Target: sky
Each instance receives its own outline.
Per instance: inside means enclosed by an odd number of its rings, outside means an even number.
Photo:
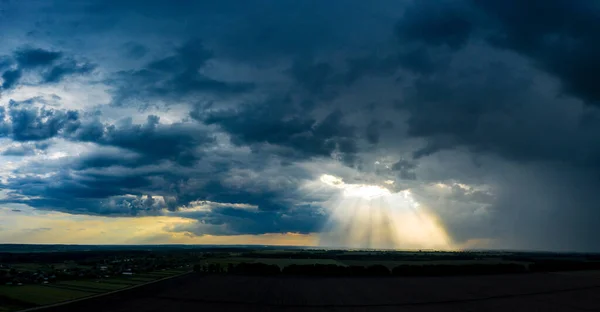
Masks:
[[[136,244],[248,244],[367,247],[466,249],[470,248],[569,251],[600,251],[600,69],[600,2],[582,0],[421,0],[329,0],[116,1],[110,0],[0,0],[0,243]]]

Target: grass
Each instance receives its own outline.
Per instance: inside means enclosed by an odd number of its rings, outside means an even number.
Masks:
[[[137,274],[130,277],[126,276],[116,276],[100,280],[95,280],[91,279],[85,280],[62,281],[45,285],[0,286],[0,312],[7,312],[19,310],[26,307],[12,304],[10,305],[2,300],[20,302],[25,305],[38,306],[46,305],[81,298],[106,292],[118,290],[133,286],[142,284],[179,274],[187,271],[177,269]],[[38,269],[32,264],[24,264],[27,268]]]
[[[19,264],[13,265],[14,268],[20,271],[25,271],[34,272],[38,270],[43,268],[44,266],[39,264],[31,263],[21,263]]]
[[[146,276],[155,276],[161,278],[170,276],[183,273],[187,271],[185,270],[167,270],[163,271],[159,271],[147,273],[144,273],[141,275]]]
[[[221,267],[227,267],[228,264],[236,265],[243,262],[248,263],[261,263],[278,266],[282,269],[287,266],[294,264],[300,265],[321,264],[328,264],[344,266],[360,266],[383,265],[391,269],[400,265],[427,265],[442,264],[453,265],[476,264],[496,264],[507,263],[525,264],[521,262],[511,261],[507,261],[495,258],[476,260],[430,260],[412,261],[408,260],[404,261],[400,260],[383,261],[363,260],[339,260],[341,261],[330,259],[297,259],[275,258],[242,258],[235,257],[233,258],[214,258],[205,260],[207,265],[212,263],[221,265]]]
[[[121,285],[125,285],[125,287],[136,285],[141,283],[134,281],[133,281],[129,279],[113,278],[109,279],[107,279],[103,281],[103,283],[108,284],[114,284]]]
[[[44,305],[86,297],[95,294],[90,292],[72,290],[56,288],[38,285],[25,285],[23,286],[0,286],[0,295],[8,298],[20,301],[37,305]]]
[[[81,269],[88,269],[92,266],[81,265],[70,263],[58,263],[50,264],[28,263],[20,263],[18,264],[14,264],[13,267],[18,270],[23,271],[27,271],[34,272],[38,270],[47,271],[49,270],[49,265],[53,266],[55,270],[70,269],[78,268]]]
[[[272,265],[277,265],[282,269],[287,266],[294,264],[301,265],[316,264],[320,264],[345,265],[338,261],[331,259],[272,259],[266,258],[264,259],[256,259],[256,262],[261,263]]]
[[[206,261],[207,264],[213,263],[221,265],[223,268],[230,264],[236,265],[240,263],[262,263],[272,265],[276,265],[282,268],[294,264],[302,265],[313,264],[324,264],[345,265],[345,264],[335,260],[331,259],[296,259],[274,258],[213,258]]]
[[[507,264],[511,263],[522,264],[521,262],[507,261],[496,259],[484,259],[480,260],[443,260],[403,261],[400,260],[386,261],[354,260],[344,260],[343,263],[349,266],[362,266],[381,265],[385,266],[390,269],[392,269],[400,265],[453,265],[478,264],[485,264],[489,265],[498,264]]]
[[[89,280],[79,280],[77,281],[66,281],[57,283],[56,285],[64,285],[76,287],[82,287],[95,288],[101,290],[110,291],[120,289],[127,287],[127,285],[122,284],[106,283],[102,281],[101,282],[97,282]]]

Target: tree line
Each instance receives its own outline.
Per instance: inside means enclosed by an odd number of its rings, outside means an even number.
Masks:
[[[276,265],[271,265],[257,262],[233,264],[223,267],[217,264],[203,265],[194,265],[194,271],[205,273],[270,276],[279,275],[302,276],[329,276],[333,277],[350,276],[436,276],[469,275],[512,274],[535,272],[542,272],[588,270],[600,270],[600,262],[590,261],[545,260],[527,264],[508,263],[488,264],[402,264],[391,269],[382,265],[360,266],[346,266],[331,264],[314,264],[302,265],[294,264],[286,266],[282,269]]]
[[[501,274],[512,273],[523,273],[528,271],[526,266],[519,264],[473,264],[451,265],[400,265],[390,270],[388,267],[382,265],[360,266],[344,266],[332,264],[316,264],[302,265],[294,264],[286,266],[282,269],[278,266],[261,263],[240,263],[236,265],[231,264],[225,269],[213,264],[207,266],[197,265],[194,266],[194,271],[204,273],[216,273],[240,275],[254,275],[267,276],[280,275],[303,276],[329,276],[333,277],[350,276],[425,276],[458,275]]]

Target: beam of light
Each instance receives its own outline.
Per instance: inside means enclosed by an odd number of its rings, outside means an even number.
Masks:
[[[329,214],[329,219],[321,233],[319,242],[322,247],[368,248],[379,249],[430,249],[445,250],[452,249],[451,241],[444,228],[438,221],[437,217],[419,204],[414,198],[410,190],[393,193],[387,188],[375,185],[355,184],[346,184],[339,178],[327,175],[323,175],[320,180],[331,187],[339,189],[340,193],[325,204]]]
[[[344,190],[344,196],[349,197],[355,197],[367,199],[372,199],[383,196],[389,195],[392,193],[388,189],[373,185],[353,185],[347,186]]]

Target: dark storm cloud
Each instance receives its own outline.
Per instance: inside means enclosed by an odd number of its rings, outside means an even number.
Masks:
[[[189,164],[198,159],[199,155],[194,149],[213,143],[213,139],[211,135],[194,125],[183,123],[176,123],[168,125],[160,124],[160,118],[155,115],[149,115],[145,124],[134,124],[130,118],[121,119],[117,124],[103,125],[96,121],[86,124],[73,133],[71,139],[93,142],[102,145],[118,147],[136,152],[143,156],[155,161],[162,160],[170,160],[180,164]]]
[[[69,59],[71,60],[66,60],[60,64],[54,66],[44,73],[43,74],[43,83],[55,83],[61,81],[64,77],[68,76],[79,75],[87,74],[91,72],[95,69],[95,65],[88,63],[82,63],[78,64],[75,60]]]
[[[381,50],[375,49],[376,53],[367,53],[366,55],[350,56],[346,59],[346,70],[342,73],[333,71],[326,63],[321,63],[302,70],[298,69],[294,71],[297,77],[305,78],[306,83],[311,83],[320,87],[319,91],[323,90],[325,85],[340,84],[350,85],[366,76],[389,77],[395,75],[400,68],[412,73],[428,75],[441,70],[452,60],[447,52],[460,49],[467,43],[475,30],[476,25],[471,21],[474,10],[461,1],[451,1],[421,2],[415,1],[397,12],[403,11],[402,17],[394,25],[393,32],[398,44],[394,49],[387,49]],[[311,79],[311,75],[318,78]]]
[[[229,12],[233,17],[238,17],[237,22],[230,25],[216,41],[225,55],[243,60],[262,63],[272,58],[293,56],[302,58],[317,55],[325,51],[335,51],[342,45],[348,48],[361,48],[366,45],[386,39],[389,28],[403,5],[395,1],[380,1],[377,5],[355,0],[345,1],[343,11],[336,1],[327,2],[319,1],[284,1],[264,0],[251,4],[241,1],[234,1],[239,9],[234,12]]]
[[[11,191],[8,202],[24,203],[36,208],[59,210],[71,213],[118,215],[160,214],[162,209],[174,209],[200,199],[223,202],[246,203],[259,206],[260,211],[287,211],[289,191],[260,185],[249,177],[247,183],[253,183],[252,192],[221,182],[227,179],[234,164],[228,161],[224,167],[217,165],[223,161],[216,161],[213,169],[208,172],[197,172],[195,162],[203,156],[201,149],[214,143],[212,137],[194,123],[162,125],[157,116],[149,115],[145,124],[133,124],[129,118],[114,124],[103,124],[97,121],[81,120],[80,126],[60,136],[65,139],[100,144],[102,148],[54,164],[54,171],[48,162],[33,164],[19,177],[10,178],[3,188]],[[149,201],[148,194],[169,198],[150,206],[142,204]],[[55,173],[44,177],[38,175],[49,169]],[[196,185],[198,178],[203,182]],[[212,166],[212,161],[204,165]]]
[[[184,207],[195,201],[202,200],[257,205],[259,214],[251,221],[259,223],[260,219],[271,220],[279,215],[288,213],[291,207],[295,206],[302,195],[292,193],[299,182],[290,181],[282,185],[273,185],[265,184],[266,180],[276,178],[272,175],[265,179],[250,176],[246,177],[241,176],[231,181],[231,171],[216,167],[208,172],[198,171],[191,167],[183,167],[167,163],[158,166],[155,162],[137,162],[135,156],[124,155],[127,160],[118,160],[116,156],[103,152],[103,155],[93,155],[81,157],[74,163],[63,164],[57,163],[58,172],[48,176],[39,176],[35,166],[30,169],[33,173],[22,171],[20,177],[9,178],[8,183],[2,187],[9,190],[7,198],[1,202],[22,203],[41,209],[59,210],[70,213],[118,216],[157,215],[163,213],[164,208],[175,212],[180,207]],[[224,223],[230,215],[223,211],[219,217]],[[246,233],[238,220],[239,227],[235,231],[239,234]],[[263,230],[267,231],[272,230],[274,225],[263,224]],[[217,218],[210,213],[207,218]],[[283,224],[293,224],[291,220]],[[259,224],[255,224],[255,229],[259,229]],[[151,194],[158,199],[149,198]],[[311,220],[317,220],[316,214]],[[285,226],[280,230],[286,232]]]
[[[2,85],[2,89],[6,90],[11,88],[15,86],[18,82],[22,75],[22,74],[21,70],[17,69],[13,69],[15,70],[9,70],[5,71],[2,75],[3,82]]]
[[[399,178],[405,180],[415,180],[416,178],[416,174],[414,171],[417,167],[416,163],[408,160],[402,159],[397,162],[393,164],[391,168],[393,171],[397,171],[399,175]]]
[[[249,203],[253,205],[257,205],[261,211],[283,211],[288,208],[284,203],[285,198],[284,197],[285,194],[277,190],[270,190],[266,189],[259,192],[252,192],[235,188],[231,188],[231,186],[225,185],[221,182],[217,180],[212,180],[203,187],[198,194],[193,196],[216,202],[245,203]]]
[[[82,171],[71,172],[67,170],[63,170],[49,177],[43,177],[32,175],[20,178],[10,178],[5,188],[16,190],[8,193],[8,199],[4,199],[3,202],[10,202],[23,203],[36,208],[62,211],[70,213],[77,213],[101,215],[137,215],[143,212],[150,214],[156,214],[162,208],[168,208],[164,203],[154,203],[153,199],[148,199],[142,189],[151,187],[151,175],[145,174],[136,174],[124,176],[115,175],[108,172],[103,173]]]
[[[228,182],[233,169],[264,171],[266,154],[261,147],[274,146],[282,164],[317,157],[331,157],[333,153],[341,154],[340,159],[348,163],[354,162],[359,151],[355,138],[357,130],[343,122],[344,113],[330,109],[317,118],[311,114],[317,105],[304,105],[300,108],[288,109],[286,103],[268,102],[232,110],[218,111],[195,116],[197,120],[215,125],[230,135],[236,145],[253,147],[253,157],[262,158],[256,164],[243,160],[220,159],[214,170],[195,172],[196,161],[204,146],[211,143],[200,129],[190,124],[159,125],[157,117],[150,117],[145,124],[137,125],[127,121],[111,125],[81,117],[78,127],[68,132],[56,134],[66,139],[78,142],[92,142],[108,148],[104,151],[87,153],[56,166],[63,170],[51,177],[35,176],[11,179],[7,187],[22,196],[28,196],[27,203],[37,208],[58,209],[75,213],[124,214],[138,210],[126,194],[139,197],[147,194],[174,196],[178,206],[198,199],[259,205],[260,214],[247,222],[231,213],[223,212],[220,222],[230,223],[234,233],[251,233],[303,231],[314,229],[316,217],[306,217],[307,222],[300,222],[301,214],[294,214],[289,211],[303,196],[292,192],[298,187],[300,180],[288,182],[286,189],[275,187],[266,182],[274,176],[260,178],[251,176],[243,187],[236,186],[241,178]],[[227,82],[214,79],[203,74],[209,63],[217,58],[234,58],[238,60],[258,60],[269,67],[272,59],[305,56],[320,52],[324,45],[336,46],[341,38],[373,38],[359,24],[365,25],[362,20],[354,18],[365,10],[371,11],[372,7],[361,2],[348,2],[348,10],[339,11],[337,6],[322,3],[265,1],[263,6],[241,1],[231,5],[189,3],[189,7],[161,5],[157,2],[98,3],[87,7],[88,12],[79,27],[71,27],[76,32],[85,30],[89,25],[98,25],[95,34],[127,21],[131,12],[178,22],[186,20],[191,23],[188,29],[179,29],[163,24],[156,31],[177,34],[174,52],[156,58],[138,69],[121,71],[109,82],[114,88],[112,103],[118,105],[139,101],[150,105],[153,100],[173,101],[207,93],[224,97],[245,93],[254,89],[253,82]],[[293,99],[294,103],[309,103],[312,98],[323,98],[318,94],[322,65],[309,62],[293,68],[297,89],[304,90],[303,99]],[[214,12],[229,15],[227,27],[210,27],[210,33],[198,21],[214,20]],[[52,81],[50,67],[59,75],[65,61],[63,57],[47,67],[42,78]],[[355,26],[356,30],[351,34],[336,28],[341,19],[331,18],[331,14],[342,17],[346,26]],[[344,84],[343,75],[336,75],[335,79],[323,83]],[[210,49],[200,41],[189,38],[201,38],[211,43]],[[161,168],[148,172],[156,163],[162,163]],[[106,203],[115,198],[111,206],[114,210],[106,208]],[[365,24],[383,20],[375,17]],[[73,12],[74,6],[66,6],[65,10]],[[144,31],[154,28],[150,22]],[[215,29],[221,34],[215,37]],[[74,74],[80,72],[62,70]]]
[[[288,71],[290,75],[297,83],[300,87],[309,92],[309,95],[330,97],[335,95],[333,94],[324,94],[330,85],[335,85],[339,83],[339,76],[335,69],[329,64],[325,62],[312,62],[304,60],[297,60]]]
[[[577,99],[593,104],[594,93],[587,86],[593,79],[597,60],[587,57],[587,53],[596,49],[587,36],[599,33],[596,26],[578,28],[565,20],[574,20],[584,2],[544,2],[486,1],[463,11],[452,11],[453,18],[470,22],[471,28],[459,35],[441,32],[417,38],[416,42],[429,51],[436,51],[441,44],[452,48],[441,57],[453,60],[406,83],[403,96],[397,107],[408,114],[408,135],[426,139],[426,145],[413,153],[419,159],[439,154],[444,150],[467,148],[471,156],[486,155],[500,156],[518,169],[505,170],[507,164],[485,168],[492,171],[487,177],[498,195],[491,199],[484,193],[453,192],[452,200],[435,202],[430,206],[443,205],[447,211],[439,210],[453,237],[459,241],[474,237],[491,237],[498,240],[496,247],[509,246],[526,249],[579,250],[598,250],[597,244],[590,238],[597,235],[597,223],[588,220],[598,218],[595,207],[597,199],[590,185],[596,185],[600,147],[596,134],[598,110],[594,108],[582,106]],[[427,2],[415,2],[423,6],[421,19],[428,22],[428,27],[443,24],[447,17],[440,17],[435,9],[428,10]],[[528,60],[532,60],[538,69],[558,78],[570,97],[556,90],[543,74],[530,67]],[[582,17],[585,24],[596,11],[590,8]],[[473,207],[465,206],[459,210],[456,201],[462,202],[467,198]],[[495,22],[480,22],[494,16]],[[480,17],[473,19],[472,13],[477,11]],[[490,43],[491,47],[480,46],[482,42]],[[567,75],[558,69],[568,68]],[[454,216],[445,215],[451,211]]]
[[[294,156],[303,158],[317,156],[330,156],[333,152],[338,151],[349,157],[357,152],[354,141],[355,132],[354,127],[348,125],[343,122],[343,113],[338,110],[331,112],[322,120],[318,122],[311,118],[306,116],[295,106],[290,98],[283,99],[273,99],[264,103],[255,103],[238,110],[228,110],[211,113],[203,117],[196,112],[192,116],[209,124],[216,124],[232,136],[232,143],[240,145],[270,144],[291,149]]]
[[[597,208],[597,204],[600,200],[597,190],[599,175],[559,165],[552,168],[541,166],[528,167],[526,171],[505,176],[505,187],[491,207],[493,215],[488,230],[492,231],[491,236],[502,237],[501,244],[520,249],[532,250],[557,250],[570,251],[579,250],[598,251],[598,220],[600,220],[600,212]]]
[[[91,168],[100,169],[116,166],[120,166],[124,167],[133,168],[148,164],[154,161],[136,153],[127,152],[118,149],[114,150],[103,149],[98,151],[80,156],[79,158],[72,163],[72,168],[76,170],[82,170]]]
[[[8,135],[15,141],[39,141],[51,138],[63,133],[72,131],[79,126],[79,116],[77,112],[58,109],[48,108],[44,106],[40,108],[21,105],[19,102],[11,101],[7,111],[2,107],[3,111],[0,114],[0,129],[4,129],[3,134]]]
[[[558,120],[570,110],[556,98],[544,94],[535,88],[533,70],[527,68],[528,64],[512,56],[507,58],[501,51],[486,49],[470,61],[459,58],[469,40],[490,42],[494,46],[513,50],[531,59],[550,74],[557,76],[567,88],[578,93],[570,93],[588,102],[594,94],[584,85],[593,81],[597,60],[585,56],[597,48],[589,36],[600,32],[596,24],[590,25],[591,17],[598,14],[598,9],[578,1],[571,4],[560,1],[541,2],[487,1],[471,6],[461,1],[438,6],[428,2],[416,2],[406,11],[405,17],[396,25],[400,40],[421,44],[422,48],[431,51],[441,45],[447,45],[453,51],[441,52],[442,58],[453,60],[454,64],[443,63],[436,69],[414,79],[405,87],[403,98],[396,106],[411,115],[408,120],[408,135],[427,139],[428,144],[413,154],[418,158],[432,154],[440,150],[466,146],[476,153],[485,152],[497,153],[512,160],[527,161],[562,161],[577,165],[594,166],[598,159],[600,147],[589,131],[597,126],[586,129],[576,121],[564,120],[551,127],[552,120]],[[569,68],[571,76],[556,70],[560,66]],[[545,137],[541,132],[544,128],[550,129]],[[494,16],[498,23],[486,22]],[[596,112],[588,112],[587,117],[596,116]],[[571,19],[579,21],[571,24],[564,21]],[[541,101],[549,102],[544,109]],[[563,148],[555,148],[558,142]],[[569,140],[568,135],[577,138]],[[489,53],[485,58],[481,53]],[[581,20],[573,18],[580,15]]]
[[[148,48],[141,44],[133,42],[129,42],[125,44],[122,47],[125,52],[127,56],[133,59],[138,59],[144,57],[148,52]]]
[[[474,145],[476,149],[487,149],[489,144],[499,143],[510,149],[511,142],[493,142],[494,139],[503,140],[512,138],[489,138],[482,132],[493,131],[494,121],[505,122],[504,114],[518,114],[522,104],[522,98],[528,91],[530,83],[526,78],[515,75],[513,69],[504,64],[485,63],[474,66],[472,74],[460,74],[449,71],[415,79],[412,84],[405,89],[404,99],[396,105],[399,109],[408,111],[411,115],[407,122],[409,135],[428,138],[429,142],[428,146],[414,153],[416,157],[421,157],[435,152],[441,149],[450,148],[463,144]]]
[[[7,90],[16,87],[25,72],[33,72],[40,76],[39,84],[55,83],[59,82],[67,76],[89,74],[96,66],[88,62],[79,62],[72,58],[65,58],[63,53],[58,51],[51,51],[38,48],[26,47],[21,47],[14,52],[10,57],[6,57],[5,63],[7,68],[11,63],[9,60],[13,59],[17,67],[6,71],[2,75],[3,82],[2,89]],[[0,66],[1,71],[3,66]]]
[[[459,1],[438,3],[428,2],[416,2],[407,9],[404,16],[397,25],[396,30],[401,42],[420,43],[429,46],[446,45],[453,49],[458,49],[465,45],[469,39],[477,35],[497,47],[512,50],[530,58],[542,69],[560,78],[566,92],[579,97],[591,104],[597,105],[600,94],[593,83],[597,78],[597,74],[600,70],[600,63],[595,56],[600,52],[600,45],[595,38],[600,31],[600,26],[597,20],[600,16],[600,9],[596,3],[588,1],[575,1],[569,2],[560,0],[542,1],[507,1],[492,0],[488,1]]]
[[[436,46],[445,45],[453,49],[457,49],[466,44],[474,27],[468,18],[468,7],[463,5],[461,1],[415,1],[404,11],[404,15],[396,25],[396,33],[402,43],[408,43],[413,42]]]
[[[367,141],[372,144],[376,144],[379,142],[380,138],[380,132],[383,130],[389,130],[393,128],[393,124],[390,120],[383,122],[373,119],[366,127],[365,132],[365,136]]]
[[[600,61],[597,57],[600,52],[600,44],[597,39],[600,29],[600,7],[595,1],[566,1],[556,0],[544,1],[540,0],[528,1],[508,0],[510,1],[475,1],[488,15],[496,19],[499,25],[498,29],[494,29],[489,39],[491,43],[499,47],[510,49],[529,57],[541,68],[561,79],[564,89],[568,93],[579,97],[592,105],[600,105],[600,91],[595,82],[599,79],[600,67]]]
[[[5,69],[10,68],[13,63],[13,61],[9,58],[5,56],[0,56],[0,71],[2,71]]]
[[[21,48],[14,53],[14,57],[20,68],[27,69],[38,67],[46,67],[51,65],[57,60],[62,57],[62,53],[55,51],[49,51],[37,48]]]
[[[213,143],[212,136],[196,124],[186,123],[161,124],[158,116],[149,115],[146,122],[142,124],[134,124],[130,118],[125,118],[114,124],[102,124],[98,120],[80,119],[78,112],[31,107],[13,101],[3,119],[8,128],[4,132],[14,140],[24,142],[19,146],[5,150],[2,154],[14,156],[18,154],[24,156],[48,147],[46,143],[30,143],[55,137],[72,141],[94,143],[103,147],[88,153],[83,153],[65,163],[56,163],[56,171],[49,178],[37,175],[48,170],[53,171],[48,162],[44,163],[30,164],[30,171],[23,171],[24,177],[10,179],[3,188],[11,190],[13,202],[25,203],[37,208],[56,209],[73,213],[115,214],[136,215],[143,211],[147,213],[157,213],[158,209],[150,211],[128,197],[120,199],[114,197],[131,194],[138,197],[150,194],[178,194],[172,190],[173,186],[188,178],[186,173],[174,171],[177,166],[191,166],[203,156],[200,149]],[[173,203],[169,203],[166,207],[173,209]],[[143,168],[150,165],[150,169]]]
[[[188,232],[197,235],[203,235],[209,233],[216,235],[262,234],[267,233],[280,233],[293,232],[306,234],[320,230],[320,225],[325,221],[323,215],[315,214],[312,210],[307,210],[303,212],[289,212],[285,214],[269,211],[256,213],[237,209],[222,209],[217,212],[199,214],[201,222],[197,224],[183,225],[176,227],[174,231]]]
[[[109,83],[115,86],[115,97],[112,104],[119,106],[123,105],[128,101],[141,101],[148,105],[150,101],[158,99],[179,99],[198,93],[212,93],[220,95],[232,95],[246,92],[254,89],[254,84],[250,82],[225,82],[208,77],[200,72],[213,57],[213,53],[199,40],[191,40],[176,48],[173,55],[147,63],[143,69],[119,72],[117,77]]]

